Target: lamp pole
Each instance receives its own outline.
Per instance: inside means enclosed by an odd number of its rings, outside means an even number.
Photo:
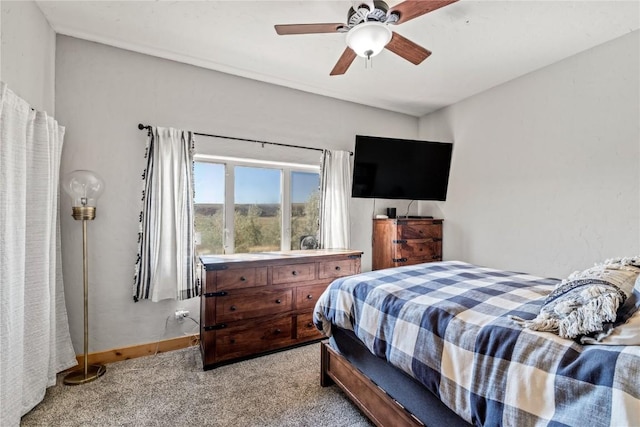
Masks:
[[[84,314],[84,379],[88,379],[88,274],[87,239],[87,220],[82,218],[83,253],[83,268]]]

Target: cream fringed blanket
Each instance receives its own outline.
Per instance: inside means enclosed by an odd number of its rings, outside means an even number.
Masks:
[[[638,295],[640,295],[640,256],[636,257],[610,259],[587,270],[574,272],[566,279],[562,281],[546,299],[537,317],[531,320],[526,320],[515,316],[511,318],[524,327],[533,330],[557,333],[560,337],[572,339],[583,336],[592,336],[597,342],[610,333],[615,323],[623,323],[637,310]]]

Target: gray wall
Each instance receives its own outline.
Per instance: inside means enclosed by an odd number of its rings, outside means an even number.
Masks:
[[[56,119],[67,128],[61,174],[80,168],[94,169],[104,177],[108,187],[99,204],[97,219],[89,224],[91,287],[90,352],[170,338],[194,330],[188,321],[180,325],[168,318],[180,305],[197,317],[199,300],[132,303],[131,293],[145,136],[134,127],[140,122],[213,133],[335,149],[353,149],[353,135],[358,134],[455,141],[449,200],[442,203],[415,203],[411,212],[445,216],[445,257],[557,277],[607,257],[640,253],[640,169],[638,31],[503,85],[420,119],[321,97],[61,36],[55,49],[53,32],[33,2],[2,2],[1,77],[9,87],[39,109],[54,112],[54,86]],[[65,286],[72,336],[78,354],[82,346],[81,231],[61,202]],[[356,199],[352,201],[352,247],[364,250],[363,269],[370,269],[372,200]],[[251,146],[232,145],[234,151],[249,156],[299,161],[310,153],[290,150],[272,152]],[[230,148],[202,138],[197,141],[199,151],[224,154]],[[377,200],[375,213],[383,213],[385,206],[396,206],[402,213],[408,202]]]
[[[179,306],[187,309],[197,319],[199,298],[180,303],[170,300],[157,303],[132,301],[132,282],[137,245],[138,219],[146,134],[136,129],[139,122],[216,134],[334,149],[353,150],[355,133],[417,138],[418,118],[372,108],[263,83],[64,36],[58,36],[56,60],[56,116],[67,128],[61,168],[62,175],[79,167],[94,170],[106,180],[106,190],[98,203],[97,218],[89,224],[90,256],[90,352],[155,341],[194,330],[190,321],[179,325],[170,317],[165,335],[165,321]],[[71,333],[77,352],[82,348],[81,228],[69,215],[62,215],[63,265]],[[352,248],[365,251],[364,269],[370,269],[371,221],[372,199],[354,200],[352,204]],[[297,160],[312,153],[312,161],[319,161],[318,153],[288,149],[274,153],[257,145],[237,142],[231,144],[234,151],[252,157],[276,157],[280,160]],[[197,151],[223,154],[229,151],[209,138],[197,138]]]
[[[422,118],[420,122],[420,138],[455,141],[448,201],[439,204],[423,203],[422,210],[440,210],[445,216],[444,255],[446,259],[459,259],[483,265],[558,277],[590,266],[609,257],[640,254],[640,143],[639,30],[627,35],[495,88]]]
[[[31,104],[35,108],[54,115],[55,46],[55,34],[35,2],[29,1],[20,2],[3,0],[0,4],[1,11],[0,20],[1,48],[0,77],[9,87],[14,92]]]

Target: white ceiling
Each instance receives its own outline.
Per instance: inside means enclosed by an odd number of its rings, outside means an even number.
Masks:
[[[640,25],[640,4],[639,0],[575,1],[521,1],[463,0],[394,27],[396,32],[432,51],[432,55],[417,67],[387,50],[373,58],[373,67],[366,69],[363,59],[357,58],[345,75],[330,77],[329,73],[345,48],[344,34],[277,35],[273,26],[279,24],[345,22],[352,2],[347,0],[333,1],[160,1],[37,1],[55,32],[228,73],[411,115],[421,116],[517,77],[638,29]],[[390,7],[401,1],[388,1]]]

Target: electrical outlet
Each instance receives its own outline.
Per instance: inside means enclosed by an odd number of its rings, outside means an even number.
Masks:
[[[189,311],[184,309],[177,309],[175,312],[175,319],[180,320],[184,318],[189,317]]]

